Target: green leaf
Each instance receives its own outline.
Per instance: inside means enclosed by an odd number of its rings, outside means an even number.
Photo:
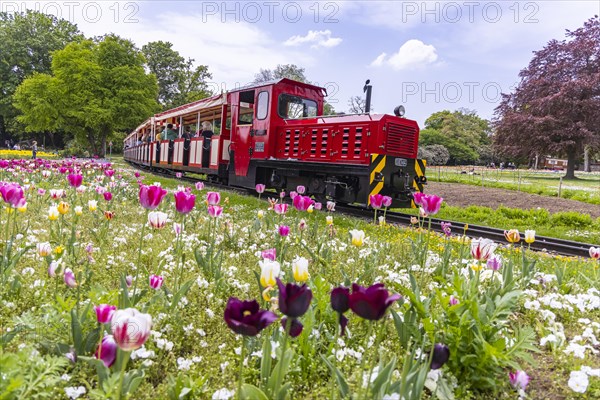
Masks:
[[[77,354],[82,354],[84,351],[83,346],[83,341],[82,330],[80,322],[75,308],[71,310],[71,326],[72,336],[74,344]]]
[[[262,349],[261,370],[261,379],[262,385],[267,385],[268,381],[271,371],[272,359],[271,355],[272,349],[271,343],[268,336],[265,337]]]
[[[179,291],[173,296],[170,308],[172,310],[174,310],[177,305],[182,297],[186,294],[194,282],[194,279],[191,279],[183,284]]]
[[[270,400],[267,396],[263,391],[256,387],[250,384],[243,384],[241,388],[240,398],[243,400]]]
[[[125,309],[130,307],[130,301],[128,292],[128,288],[125,275],[123,274],[122,274],[120,279],[121,285],[121,296],[119,302],[119,309]]]
[[[372,387],[372,393],[375,399],[376,398],[382,397],[386,390],[389,385],[391,377],[395,367],[396,362],[396,358],[394,356],[392,360],[383,368],[374,381]]]
[[[96,369],[99,378],[100,386],[107,380],[110,374],[110,370],[105,365],[103,361],[98,359],[94,357],[83,356],[79,356],[78,359],[86,361],[88,364]]]
[[[272,394],[275,390],[275,386],[278,382],[282,382],[285,377],[286,376],[294,354],[292,349],[287,349],[284,354],[281,355],[281,359],[277,362],[273,369],[272,373],[269,380],[269,390]]]
[[[338,385],[338,388],[342,398],[347,396],[349,392],[349,386],[346,379],[341,371],[335,366],[321,353],[321,357],[329,369],[332,374],[335,378]]]

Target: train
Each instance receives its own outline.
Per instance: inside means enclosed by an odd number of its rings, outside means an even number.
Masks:
[[[331,200],[339,203],[369,205],[371,196],[379,194],[392,197],[392,208],[414,208],[413,193],[422,192],[427,180],[425,173],[425,160],[417,159],[419,127],[416,121],[404,118],[401,106],[396,108],[394,115],[363,113],[357,114],[323,115],[327,89],[311,84],[283,78],[248,85],[155,114],[142,123],[124,139],[124,160],[140,168],[162,171],[202,174],[209,181],[241,188],[254,189],[258,183],[278,191],[293,191],[299,186],[305,186],[305,194],[320,202]],[[167,126],[178,134],[174,140],[155,139],[160,130],[165,130]],[[211,122],[214,134],[210,138],[199,135],[203,122]],[[185,131],[193,131],[193,137],[184,138]]]

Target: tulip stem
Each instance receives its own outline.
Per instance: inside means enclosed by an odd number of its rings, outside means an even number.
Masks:
[[[175,285],[176,290],[179,291],[180,282],[183,268],[182,263],[182,239],[185,227],[186,215],[184,213],[182,220],[181,226],[181,230],[178,236],[177,247],[177,254],[178,270]]]
[[[372,331],[372,323],[368,322],[368,327],[367,334],[365,337],[365,341],[363,349],[363,353],[361,359],[360,372],[361,370],[361,380],[359,384],[358,391],[360,394],[362,387],[362,386],[364,379],[364,369],[366,357],[367,350],[369,346],[369,342]],[[368,386],[368,381],[367,383],[367,388]],[[361,398],[359,395],[359,399]],[[367,394],[366,392],[365,395]]]
[[[132,305],[135,305],[135,299],[139,273],[141,256],[141,253],[143,242],[145,230],[147,223],[149,210],[146,210],[146,215],[144,220],[143,223],[138,249],[138,253],[136,265],[136,273],[133,292],[133,300],[134,304]]]
[[[279,362],[279,370],[272,395],[273,398],[279,398],[277,396],[283,377],[282,378],[283,371],[283,367],[288,338],[290,332],[292,320],[290,317],[286,317],[285,334],[282,347],[281,354]]]
[[[241,387],[242,389],[243,381],[243,369],[245,353],[246,341],[246,336],[242,336],[242,342],[240,360],[238,385],[237,396],[239,400],[242,400]]]
[[[120,400],[122,397],[122,389],[124,378],[126,366],[128,362],[130,357],[130,353],[129,351],[125,352],[121,350],[120,351],[125,353],[122,360],[120,375],[118,389],[118,397],[116,397]]]
[[[375,358],[371,364],[366,386],[365,393],[365,399],[368,398],[371,379],[375,363],[378,360]],[[375,351],[376,356],[378,351],[381,338],[381,337],[380,333],[382,329],[376,329],[376,337],[375,342],[373,347]],[[375,323],[370,323],[370,326],[374,324],[377,324]]]

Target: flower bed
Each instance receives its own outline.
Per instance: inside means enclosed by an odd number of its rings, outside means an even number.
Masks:
[[[600,395],[600,342],[599,248],[590,249],[591,260],[556,258],[515,247],[518,231],[506,231],[507,243],[468,239],[447,224],[444,236],[428,232],[428,216],[437,213],[442,200],[430,194],[416,199],[424,211],[413,228],[401,229],[385,224],[384,211],[370,224],[337,215],[333,203],[320,205],[303,195],[304,187],[292,193],[292,205],[283,204],[279,197],[268,202],[205,189],[202,184],[187,188],[170,179],[161,185],[135,171],[93,161],[12,161],[0,169],[0,192],[6,205],[1,214],[2,278],[0,311],[2,371],[0,389],[9,398],[96,398],[169,399],[198,398],[335,398],[416,399],[434,396],[441,399],[496,398],[551,398]],[[385,209],[386,198],[372,198],[372,205]],[[535,241],[535,232],[527,232],[527,241]]]

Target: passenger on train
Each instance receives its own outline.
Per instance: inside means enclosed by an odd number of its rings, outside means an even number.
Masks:
[[[174,140],[178,138],[178,133],[173,128],[173,124],[168,124],[166,129],[161,136],[165,136],[163,137],[163,140]]]
[[[202,168],[207,168],[209,167],[211,143],[211,139],[213,135],[212,124],[205,120],[202,124],[202,130],[201,135],[203,138]]]
[[[183,140],[184,138],[184,142],[183,165],[188,165],[189,163],[189,152],[191,139],[193,135],[192,134],[191,129],[188,125],[185,129],[184,133],[182,135]]]

